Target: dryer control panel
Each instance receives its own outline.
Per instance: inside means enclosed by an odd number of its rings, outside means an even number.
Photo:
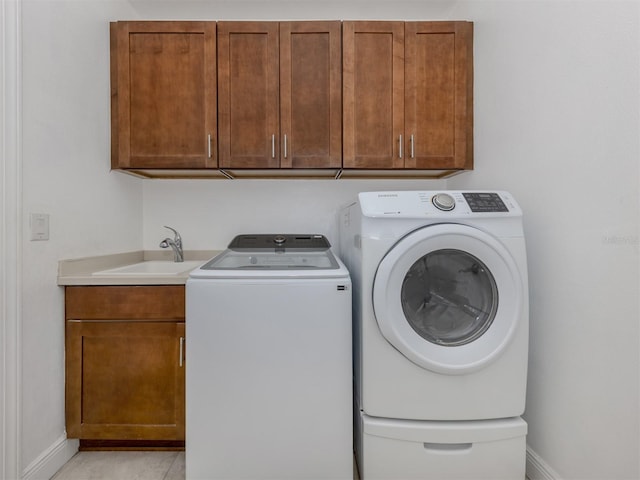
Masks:
[[[412,218],[429,216],[430,217],[451,218],[461,216],[467,217],[472,216],[486,217],[521,216],[521,210],[510,194],[503,191],[397,191],[393,192],[365,192],[358,194],[363,214],[371,218],[389,217]]]
[[[487,193],[462,193],[463,196],[472,212],[507,212],[509,211],[500,197],[497,193],[485,192]]]

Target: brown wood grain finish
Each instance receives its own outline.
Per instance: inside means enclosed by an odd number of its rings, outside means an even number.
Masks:
[[[472,22],[366,22],[343,22],[344,81],[343,168],[400,169],[471,169],[473,165],[473,63]]]
[[[284,168],[323,168],[340,167],[342,162],[342,137],[341,26],[339,21],[280,22],[280,115],[281,127],[280,131],[281,153],[280,166]]]
[[[124,137],[124,132],[121,132],[119,120],[119,105],[118,66],[118,22],[111,22],[109,26],[110,28],[110,115],[111,125],[110,123],[111,132],[110,157],[112,169],[122,168],[128,164],[128,159],[120,158],[120,137]]]
[[[185,320],[185,287],[181,285],[163,285],[161,286],[77,286],[65,288],[65,319],[102,320],[133,320],[137,319],[148,320]]]
[[[66,420],[68,437],[101,440],[160,440],[183,441],[185,425],[184,413],[185,351],[185,286],[88,286],[66,288]]]
[[[215,143],[216,131],[216,72],[215,22],[116,22],[112,27],[112,168],[167,168],[171,167],[194,168],[217,167],[215,144],[209,149],[209,135]]]
[[[457,77],[456,86],[456,96],[457,100],[456,115],[457,132],[456,145],[456,168],[471,170],[474,168],[474,109],[473,104],[474,80],[473,37],[474,27],[472,22],[455,22],[456,34],[456,72]]]
[[[332,21],[261,22],[142,21],[111,23],[112,167],[137,171],[144,169],[193,171],[216,168],[262,172],[278,169],[425,170],[473,169],[473,26],[472,22]]]
[[[184,362],[180,363],[180,337],[184,337],[184,322],[119,322],[67,321],[66,404],[67,432],[70,438],[111,439],[184,440]]]
[[[399,140],[404,131],[404,22],[392,22],[345,21],[343,27],[343,166],[347,168],[400,168],[404,166]]]
[[[224,168],[273,168],[279,166],[279,93],[278,62],[279,40],[277,22],[218,22],[218,79],[219,154],[220,166]]]
[[[473,113],[472,109],[473,95],[472,24],[468,22],[406,22],[405,27],[406,91],[405,100],[405,149],[407,153],[405,164],[406,168],[472,168],[473,164]]]
[[[328,168],[341,166],[341,77],[340,22],[219,22],[218,29],[219,138],[220,167],[239,169],[262,168]]]

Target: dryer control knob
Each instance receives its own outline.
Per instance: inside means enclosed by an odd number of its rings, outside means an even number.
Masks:
[[[286,241],[286,237],[282,235],[276,235],[273,239],[273,240],[276,245],[281,245],[285,243]]]
[[[432,198],[432,202],[436,208],[440,210],[447,211],[453,210],[455,206],[455,202],[454,198],[450,195],[445,193],[438,193]]]

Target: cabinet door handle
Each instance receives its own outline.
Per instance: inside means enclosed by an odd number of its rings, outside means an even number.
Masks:
[[[402,135],[400,135],[399,138],[399,158],[402,159],[403,155],[403,148]]]
[[[275,158],[275,134],[273,134],[272,137],[272,154],[272,158]]]
[[[287,157],[287,136],[288,135],[284,134],[284,155],[283,153],[285,160]]]
[[[179,350],[179,367],[183,367],[184,363],[184,349],[185,337],[180,337]]]
[[[413,133],[410,137],[410,141],[411,157],[412,159],[415,158],[414,141],[414,137]]]
[[[208,145],[208,158],[211,158],[212,156],[212,151],[211,138],[211,134],[208,134],[208,139],[207,137]]]

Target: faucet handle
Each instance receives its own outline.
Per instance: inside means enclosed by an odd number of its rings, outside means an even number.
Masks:
[[[178,231],[173,228],[168,226],[164,226],[164,228],[166,228],[170,230],[174,233],[174,241],[177,245],[181,245],[181,237]]]

